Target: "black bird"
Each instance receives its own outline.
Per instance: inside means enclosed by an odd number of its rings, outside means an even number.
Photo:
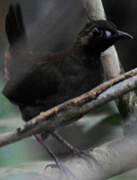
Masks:
[[[132,38],[132,36],[124,32],[118,30],[116,26],[112,22],[108,21],[101,20],[92,22],[88,22],[85,27],[81,30],[77,36],[74,44],[72,48],[66,51],[61,53],[55,52],[48,52],[41,56],[31,51],[27,42],[27,36],[23,20],[20,6],[18,4],[10,6],[6,19],[6,31],[9,43],[9,49],[6,54],[5,65],[5,70],[6,76],[8,80],[2,93],[13,103],[19,106],[22,116],[25,121],[29,121],[29,120],[42,112],[47,110],[69,99],[73,98],[82,94],[90,90],[101,83],[103,80],[103,70],[101,64],[100,57],[101,53],[111,46],[119,40],[123,39]]]

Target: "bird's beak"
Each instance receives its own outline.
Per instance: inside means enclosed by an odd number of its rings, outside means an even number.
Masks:
[[[120,39],[124,39],[122,40],[127,39],[133,39],[135,38],[131,35],[125,32],[121,31],[118,30],[116,34],[117,38]]]

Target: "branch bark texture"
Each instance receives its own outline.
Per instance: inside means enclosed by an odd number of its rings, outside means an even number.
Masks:
[[[3,134],[0,137],[0,147],[22,139],[31,135],[39,133],[43,131],[50,132],[60,126],[65,124],[69,124],[78,119],[94,108],[102,105],[125,94],[130,91],[137,87],[137,68],[117,77],[104,83],[100,85],[94,89],[80,96],[66,102],[51,109],[47,111],[42,113],[38,116],[28,122],[22,127],[17,129],[17,131],[9,133]],[[125,80],[122,82],[120,81]]]
[[[83,158],[78,157],[76,156],[70,157],[63,162],[69,171],[68,175],[64,174],[64,175],[63,179],[70,180],[78,180],[76,179],[83,180],[105,180],[114,176],[118,175],[119,173],[123,173],[129,170],[136,168],[137,164],[137,135],[133,135],[135,136],[126,136],[113,141],[96,148],[95,147],[93,151],[91,150],[85,152],[90,156],[83,156]],[[52,177],[52,173],[55,172],[55,168],[50,171],[50,167],[46,172],[46,176],[51,177]],[[60,179],[59,178],[60,173],[58,173],[54,176],[54,180]]]

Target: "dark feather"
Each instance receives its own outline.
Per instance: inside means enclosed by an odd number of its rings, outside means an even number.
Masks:
[[[16,5],[10,5],[9,11],[6,17],[5,30],[6,28],[7,37],[9,41],[9,42],[13,47],[14,45],[20,38],[24,38],[26,35],[24,26],[24,22],[23,21],[21,9],[19,4],[14,4]]]

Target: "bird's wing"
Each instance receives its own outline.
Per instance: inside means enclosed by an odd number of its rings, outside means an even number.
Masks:
[[[50,71],[49,70],[48,66],[44,66],[48,68],[44,69],[43,68],[41,64],[39,66],[39,57],[32,56],[32,55],[29,51],[27,45],[26,47],[26,42],[27,38],[23,21],[21,10],[19,4],[15,4],[10,6],[6,19],[6,31],[9,42],[9,49],[7,53],[6,52],[5,65],[5,72],[8,80],[3,91],[4,95],[8,97],[11,100],[18,103],[18,101],[31,101],[36,98],[42,98],[43,96],[47,96],[57,90],[58,84],[58,82],[56,76],[56,68],[53,68],[52,72]],[[44,57],[44,61],[46,61],[46,57]]]

